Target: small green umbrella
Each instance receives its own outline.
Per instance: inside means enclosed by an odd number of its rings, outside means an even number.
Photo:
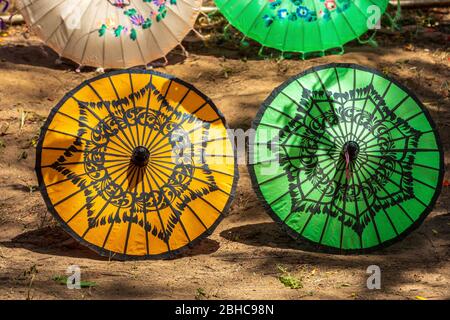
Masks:
[[[323,52],[330,49],[339,48],[343,51],[342,46],[346,43],[359,37],[375,26],[381,15],[386,9],[389,0],[252,0],[215,0],[217,7],[230,23],[246,36],[259,42],[264,46],[277,49],[283,52],[298,52],[302,53]]]
[[[421,223],[432,208],[441,190],[444,168],[443,153],[435,126],[428,112],[417,98],[402,85],[376,71],[352,64],[331,64],[312,68],[291,79],[275,90],[264,103],[252,125],[256,131],[249,148],[249,169],[254,187],[272,217],[284,226],[292,236],[308,240],[324,248],[339,252],[363,252],[386,246],[402,238]]]

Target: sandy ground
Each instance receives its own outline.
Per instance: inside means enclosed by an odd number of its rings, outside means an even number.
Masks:
[[[25,39],[19,26],[12,30],[10,36],[1,38],[0,53],[0,299],[249,299],[415,299],[419,296],[429,299],[450,298],[450,188],[445,187],[433,211],[420,228],[401,242],[371,255],[347,256],[324,254],[307,251],[296,244],[275,225],[265,213],[252,191],[246,167],[241,166],[237,197],[229,214],[214,233],[185,255],[173,260],[126,262],[108,261],[79,245],[60,229],[50,216],[38,191],[34,172],[35,144],[39,129],[50,110],[64,94],[84,80],[94,76],[93,69],[77,73],[71,65],[54,65],[55,55],[49,50],[42,47],[36,38]],[[241,52],[225,48],[213,49],[198,43],[185,43],[192,54],[186,60],[175,53],[170,56],[170,64],[157,70],[175,75],[195,85],[213,100],[225,115],[231,127],[247,129],[262,102],[274,88],[291,76],[311,66],[331,62],[352,62],[382,70],[414,91],[429,109],[438,126],[444,146],[447,171],[450,161],[450,109],[449,94],[450,64],[448,50],[449,35],[439,31],[425,29],[411,37],[412,32],[380,36],[380,48],[349,46],[344,56],[329,56],[306,61],[263,59],[252,56],[244,59]],[[93,281],[97,284],[89,289],[71,290],[51,279],[64,274],[69,265],[81,266],[83,280]],[[366,285],[366,268],[373,264],[380,266],[382,273],[382,290],[367,290]],[[280,283],[279,276],[284,274],[298,279],[299,289],[292,289]]]

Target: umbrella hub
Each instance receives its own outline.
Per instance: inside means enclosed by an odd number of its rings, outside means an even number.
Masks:
[[[146,147],[142,146],[137,146],[133,151],[131,159],[131,162],[135,165],[139,167],[143,167],[147,165],[150,157],[150,153],[148,149]]]
[[[344,156],[349,158],[350,161],[352,161],[356,159],[360,150],[359,146],[356,142],[352,141],[349,141],[345,143],[343,148],[344,154]]]

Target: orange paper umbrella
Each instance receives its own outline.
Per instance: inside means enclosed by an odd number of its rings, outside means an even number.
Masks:
[[[237,178],[237,169],[235,152],[223,117],[211,101],[191,85],[173,77],[154,72],[134,70],[106,74],[88,81],[69,93],[52,111],[43,128],[37,150],[36,171],[43,196],[49,209],[67,232],[87,246],[101,254],[121,259],[141,257],[148,258],[170,256],[211,232],[217,225],[229,207],[234,195]]]

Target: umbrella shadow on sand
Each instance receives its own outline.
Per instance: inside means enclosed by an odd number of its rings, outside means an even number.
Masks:
[[[237,242],[251,246],[275,248],[276,249],[291,249],[313,253],[323,253],[322,249],[308,242],[299,240],[294,240],[286,233],[274,222],[263,222],[265,223],[249,224],[236,227],[221,232],[220,236],[230,241]],[[444,238],[445,232],[436,232],[436,228],[443,225],[443,221],[450,221],[450,215],[442,215],[430,218],[430,220],[425,222],[426,226],[422,229],[416,230],[401,241],[387,248],[375,251],[374,254],[388,255],[394,253],[398,253],[409,250],[416,250],[417,246],[424,245],[428,246],[429,242],[423,235],[429,230],[435,230],[436,234],[432,237],[439,239],[440,235]]]
[[[38,67],[44,67],[52,69],[61,70],[70,70],[73,66],[68,62],[64,61],[64,63],[60,64],[55,63],[59,56],[51,49],[43,45],[29,45],[25,44],[23,45],[5,45],[0,47],[0,61],[5,62],[21,65],[26,65]]]
[[[20,65],[26,65],[38,67],[42,67],[57,70],[75,70],[79,66],[70,60],[62,58],[60,63],[56,62],[59,57],[57,53],[50,48],[41,43],[41,45],[35,44],[30,45],[26,44],[12,45],[5,45],[0,47],[0,61]],[[185,56],[179,53],[177,49],[175,49],[167,55],[168,64],[164,64],[164,59],[159,59],[148,64],[155,67],[174,65],[182,63],[186,58]],[[96,70],[96,68],[90,67],[84,67],[80,70],[86,72],[92,72]]]
[[[429,277],[434,284],[429,284],[429,289],[447,291],[446,284],[436,280],[444,272],[447,258],[450,239],[447,229],[450,222],[450,213],[431,214],[421,227],[413,232],[401,241],[389,247],[365,255],[344,255],[320,253],[314,246],[294,241],[274,222],[268,222],[242,225],[221,232],[220,236],[228,240],[244,244],[251,253],[248,258],[242,256],[242,251],[221,258],[233,261],[241,259],[251,259],[255,262],[252,271],[257,272],[267,272],[267,270],[277,270],[277,266],[281,265],[287,267],[291,270],[296,270],[303,265],[317,267],[323,272],[328,271],[338,272],[341,276],[340,281],[344,281],[347,274],[342,276],[343,270],[350,271],[357,279],[359,287],[352,289],[358,291],[362,297],[378,294],[366,289],[364,284],[367,278],[366,269],[370,265],[376,265],[380,267],[383,273],[382,278],[382,289],[380,293],[381,297],[388,293],[403,296],[413,295],[415,291],[401,293],[398,288],[404,285],[413,287],[418,285],[414,276],[420,276]],[[265,252],[268,247],[270,252]],[[265,254],[257,254],[262,251]],[[248,249],[252,247],[256,250]]]
[[[0,242],[0,245],[10,248],[21,248],[32,251],[37,253],[75,258],[84,258],[102,261],[108,261],[109,257],[103,257],[83,246],[58,226],[49,226],[25,232],[11,239],[10,241]],[[220,247],[219,242],[209,239],[203,239],[193,247],[185,250],[183,252],[172,259],[179,259],[179,258],[210,254],[216,252]]]

